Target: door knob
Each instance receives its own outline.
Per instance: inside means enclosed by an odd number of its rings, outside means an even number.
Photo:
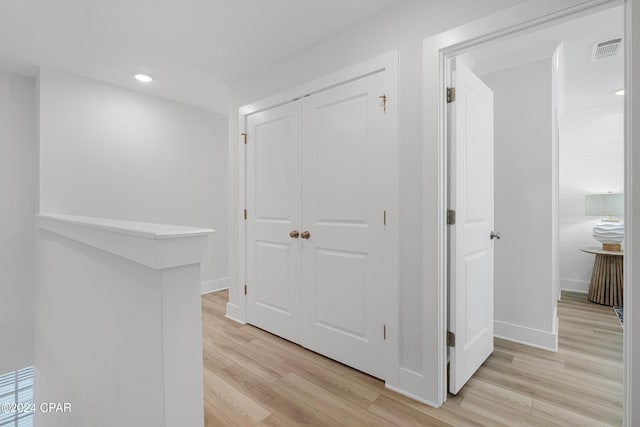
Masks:
[[[303,231],[300,236],[303,239],[309,239],[310,237],[310,232],[308,231]]]
[[[498,232],[491,231],[490,234],[490,239],[493,239],[500,240],[501,236],[501,234],[502,233]]]
[[[300,234],[297,230],[294,230],[290,232],[289,235],[292,238],[297,238],[301,235]]]

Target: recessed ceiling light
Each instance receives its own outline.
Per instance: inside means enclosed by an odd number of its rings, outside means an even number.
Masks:
[[[152,81],[153,80],[152,77],[149,76],[145,74],[135,74],[134,77],[137,80],[141,82],[147,83]]]
[[[615,95],[622,96],[626,93],[625,92],[624,89],[621,89],[617,91],[616,90]]]

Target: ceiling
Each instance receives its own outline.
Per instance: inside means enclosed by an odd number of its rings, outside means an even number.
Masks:
[[[40,67],[46,67],[153,94],[221,113],[227,114],[227,88],[230,83],[303,50],[404,0],[158,0],[1,0],[0,5],[0,69],[34,77]],[[623,54],[592,63],[590,56],[592,43],[623,34],[623,11],[621,6],[518,37],[477,47],[470,52],[479,75],[550,56],[559,42],[564,42],[567,108],[614,102],[612,93],[623,86]],[[150,74],[156,80],[147,86],[136,81],[131,76],[139,72]]]
[[[2,0],[0,4],[0,69],[24,75],[35,76],[40,67],[46,67],[149,93],[226,114],[228,84],[268,65],[288,57],[397,3],[402,0],[187,0]],[[144,86],[133,79],[133,74],[141,72],[154,76],[154,82]]]
[[[613,93],[624,86],[624,63],[623,44],[618,55],[591,62],[590,56],[593,43],[621,36],[624,32],[624,15],[623,6],[618,6],[522,36],[495,43],[489,43],[471,50],[469,53],[475,65],[474,72],[481,75],[533,61],[551,57],[557,46],[562,42],[564,51],[565,79],[565,105],[567,110],[622,102],[623,97],[617,96]]]

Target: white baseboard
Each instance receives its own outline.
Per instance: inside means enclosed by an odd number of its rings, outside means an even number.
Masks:
[[[502,339],[534,347],[556,352],[558,348],[557,319],[554,325],[554,332],[544,331],[523,326],[494,320],[494,336]]]
[[[202,282],[201,283],[201,294],[205,294],[207,293],[220,291],[229,288],[229,284],[230,280],[228,276],[224,278]]]
[[[561,290],[566,290],[579,292],[586,293],[589,291],[590,282],[586,281],[573,280],[567,279],[560,279],[560,286]]]
[[[226,308],[226,312],[225,317],[229,319],[237,322],[241,324],[245,324],[246,322],[240,319],[244,316],[241,315],[241,307],[235,304],[227,303]]]
[[[425,389],[425,376],[421,373],[403,367],[399,367],[397,374],[392,380],[388,379],[385,379],[385,388],[412,399],[437,409],[440,406],[432,400],[426,399],[424,395]]]
[[[412,393],[408,392],[396,387],[391,385],[385,384],[385,388],[386,388],[392,391],[405,396],[422,403],[431,407],[436,408],[436,409],[440,407],[440,405],[435,405],[434,403],[424,399]]]

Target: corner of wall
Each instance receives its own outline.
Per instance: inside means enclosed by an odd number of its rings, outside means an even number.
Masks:
[[[229,284],[230,280],[229,277],[225,277],[218,279],[205,281],[201,282],[201,294],[205,294],[208,293],[221,291],[229,288]]]
[[[494,322],[494,336],[505,340],[547,350],[557,352],[558,348],[557,315],[554,315],[552,331],[550,332],[509,323],[496,320]]]

